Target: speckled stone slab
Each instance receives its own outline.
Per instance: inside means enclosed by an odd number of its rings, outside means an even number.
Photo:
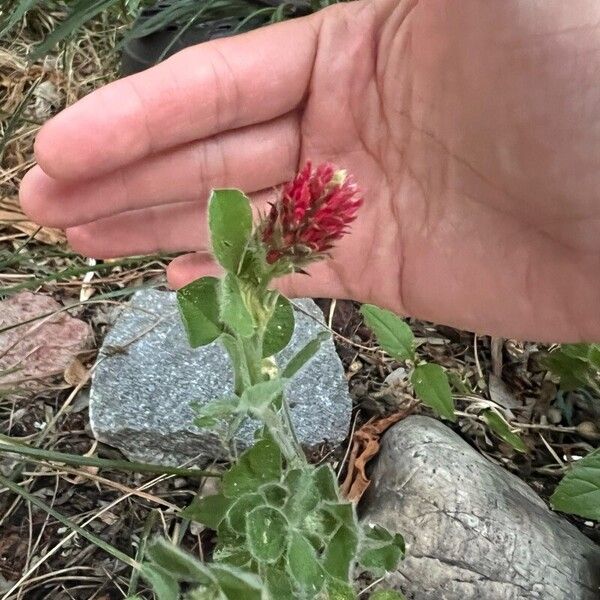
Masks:
[[[233,377],[227,355],[217,342],[196,350],[190,348],[178,313],[175,292],[144,290],[136,293],[130,303],[120,314],[104,340],[90,393],[90,416],[92,429],[99,440],[119,448],[131,459],[164,464],[180,464],[191,460],[199,465],[221,456],[223,452],[221,442],[209,430],[200,430],[192,425],[193,413],[191,402],[207,403],[232,391]],[[296,429],[302,444],[309,449],[323,444],[335,446],[347,436],[351,415],[351,402],[343,367],[332,342],[328,340],[288,387],[287,396]],[[291,344],[275,358],[281,367],[322,329],[323,314],[311,299],[293,301],[303,311],[295,310],[296,324]],[[240,443],[245,446],[251,439],[252,427],[247,425],[240,433]]]

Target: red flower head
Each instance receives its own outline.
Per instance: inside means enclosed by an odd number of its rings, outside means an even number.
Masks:
[[[279,199],[271,205],[270,211],[260,228],[262,240],[267,247],[267,262],[272,264],[285,257],[295,266],[301,266],[323,257],[348,230],[351,223],[355,220],[357,211],[363,201],[354,178],[342,170],[338,170],[330,163],[321,164],[314,170],[309,161],[293,180],[284,185]]]

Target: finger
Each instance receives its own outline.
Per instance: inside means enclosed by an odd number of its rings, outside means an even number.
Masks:
[[[321,14],[317,13],[308,17],[292,20],[233,37],[214,40],[182,51],[151,69],[112,83],[90,94],[49,121],[39,133],[35,146],[37,162],[47,174],[58,179],[78,179],[105,173],[171,147],[226,131],[273,119],[289,112],[299,105],[305,95],[310,78]]]
[[[176,258],[171,261],[167,268],[167,278],[169,285],[172,289],[178,289],[201,277],[208,276],[213,276],[218,277],[222,275],[223,271],[213,258],[208,252],[187,254]]]
[[[206,222],[206,206],[199,202],[187,202],[153,207],[123,213],[86,224],[67,229],[67,238],[72,248],[79,253],[96,258],[110,258],[163,252],[167,253],[197,250],[206,250],[208,246],[208,232]],[[269,190],[250,195],[256,211],[264,211],[274,192]]]
[[[292,177],[297,167],[299,145],[297,115],[292,113],[269,122],[225,133],[203,140],[192,142],[150,157],[124,168],[92,180],[76,183],[57,180],[49,177],[37,166],[28,172],[21,185],[20,198],[23,210],[33,221],[47,226],[65,228],[87,223],[115,214],[163,204],[206,199],[212,187],[235,187],[252,192],[277,185]]]

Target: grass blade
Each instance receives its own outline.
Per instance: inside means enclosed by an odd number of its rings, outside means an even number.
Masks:
[[[16,442],[9,437],[0,434],[0,452],[7,452],[46,461],[79,466],[91,466],[106,469],[110,469],[130,472],[171,475],[195,478],[215,477],[220,478],[221,474],[216,472],[180,467],[171,467],[153,464],[132,462],[125,460],[116,460],[88,457],[36,448]]]
[[[67,527],[117,559],[121,561],[135,569],[141,568],[141,564],[100,538],[79,526],[68,518],[54,509],[19,485],[0,475],[0,485],[9,489],[45,512]]]
[[[4,24],[0,30],[0,38],[4,37],[25,15],[28,12],[38,4],[39,0],[21,0],[11,13],[3,22]]]
[[[78,0],[72,7],[70,13],[66,19],[44,39],[44,41],[35,47],[29,56],[30,61],[34,61],[44,56],[56,46],[60,42],[82,27],[88,21],[110,7],[119,3],[119,0],[98,0],[91,2],[88,0]]]
[[[19,104],[11,116],[4,130],[4,134],[0,140],[0,162],[1,162],[7,145],[14,130],[20,122],[21,116],[25,109],[31,97],[43,78],[40,77],[30,86],[28,90],[19,103]]]

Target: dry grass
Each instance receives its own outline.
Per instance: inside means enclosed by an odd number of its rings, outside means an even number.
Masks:
[[[118,53],[115,49],[123,25],[106,15],[79,33],[59,54],[31,64],[27,59],[28,50],[55,24],[58,14],[37,14],[0,43],[0,265],[0,293],[4,298],[24,288],[51,295],[65,305],[76,306],[68,312],[91,323],[98,344],[112,313],[134,288],[144,285],[163,285],[164,261],[157,256],[98,266],[68,251],[62,231],[36,227],[19,210],[17,195],[22,176],[34,163],[32,148],[36,132],[46,119],[117,75]],[[132,556],[150,532],[145,523],[155,522],[152,532],[181,538],[187,530],[174,518],[178,507],[187,504],[199,488],[197,481],[167,476],[156,477],[89,467],[70,468],[41,461],[24,462],[11,454],[0,455],[0,471],[72,520]],[[132,588],[132,571],[29,503],[4,489],[0,491],[0,599],[91,599],[124,598]],[[120,458],[115,450],[99,448],[89,432],[85,394],[79,394],[86,381],[68,383],[61,377],[50,380],[40,393],[0,393],[0,431],[40,448],[79,454],[100,455],[107,458]],[[86,370],[95,362],[94,350],[79,357]],[[104,295],[117,293],[123,296],[104,300]],[[188,533],[187,544],[193,547],[195,538]]]
[[[0,294],[6,297],[24,288],[53,296],[93,326],[97,348],[115,311],[135,286],[164,284],[162,258],[154,257],[97,265],[68,251],[61,231],[37,228],[18,210],[17,193],[20,180],[33,163],[32,144],[39,126],[51,115],[117,75],[118,54],[115,47],[124,25],[105,15],[77,35],[60,54],[31,65],[26,58],[29,48],[49,30],[58,14],[36,15],[0,43]],[[505,340],[475,339],[470,334],[417,322],[412,327],[421,340],[420,353],[451,370],[456,389],[462,390],[458,402],[461,413],[459,429],[470,442],[491,459],[521,476],[546,498],[564,470],[565,457],[588,452],[597,443],[581,437],[572,426],[592,417],[575,409],[572,424],[549,422],[550,404],[558,393],[538,360],[542,347]],[[175,476],[151,476],[92,467],[66,467],[35,460],[26,463],[12,455],[0,454],[0,471],[55,509],[133,558],[148,536],[161,533],[197,552],[207,551],[210,540],[177,518],[177,508],[186,505],[198,490],[198,481]],[[144,597],[150,597],[130,569],[21,497],[0,488],[0,600],[35,599],[121,599],[136,589]],[[39,394],[0,394],[0,431],[40,448],[119,459],[119,453],[94,441],[89,430],[86,400],[87,375],[96,357],[96,349],[80,355],[83,376],[52,379]],[[372,347],[370,332],[364,327],[353,302],[321,303],[338,337],[338,349],[346,367],[356,407],[356,426],[373,416],[397,411],[413,400],[408,385],[401,377],[392,387],[383,380],[399,366]],[[478,410],[492,402],[511,411],[531,452],[522,456],[490,434],[477,417]],[[575,521],[589,535],[598,539],[598,529]],[[322,457],[341,465],[343,450],[337,454]]]

